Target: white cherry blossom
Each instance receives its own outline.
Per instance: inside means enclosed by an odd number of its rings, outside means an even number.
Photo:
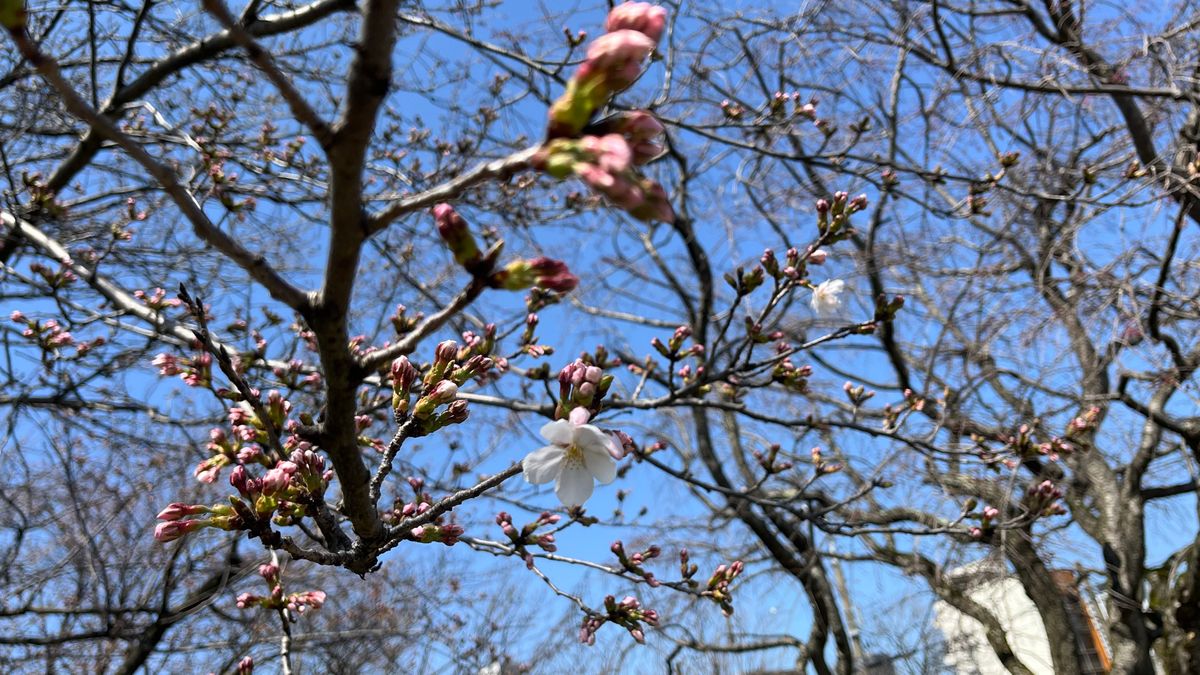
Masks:
[[[616,464],[614,457],[620,454],[611,437],[596,427],[587,423],[589,416],[586,410],[577,407],[571,414],[569,420],[558,420],[545,424],[540,432],[551,444],[529,453],[522,461],[523,474],[527,482],[541,485],[555,480],[555,492],[562,503],[568,507],[582,505],[591,495],[594,488],[593,479],[603,484],[611,483],[616,477]]]
[[[838,279],[824,281],[815,287],[812,292],[811,305],[815,313],[819,316],[830,316],[836,314],[841,307],[842,303],[840,296],[845,287],[845,281]]]

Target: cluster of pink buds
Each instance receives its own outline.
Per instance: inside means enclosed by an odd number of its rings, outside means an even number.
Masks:
[[[704,377],[706,370],[705,366],[697,366],[694,370],[691,364],[685,364],[676,371],[676,375],[681,379],[684,386],[690,386],[702,381]],[[699,388],[702,393],[707,393],[710,389],[708,385],[704,385]]]
[[[1057,501],[1064,495],[1064,491],[1049,480],[1044,480],[1025,494],[1029,509],[1033,514],[1045,516],[1054,515],[1061,515],[1066,513],[1065,507]]]
[[[557,179],[576,176],[595,191],[640,221],[674,222],[674,211],[662,186],[640,174],[637,168],[661,154],[661,146],[656,143],[653,136],[608,133],[601,136],[589,135],[578,138],[558,138],[550,141],[531,159],[534,167]],[[643,124],[631,127],[644,134],[649,125]],[[648,119],[654,119],[647,113],[642,113]]]
[[[187,385],[195,387],[208,387],[212,380],[212,356],[207,353],[201,353],[191,358],[181,358],[169,353],[160,353],[154,357],[151,363],[158,371],[160,375],[167,376],[179,375]]]
[[[288,360],[286,367],[277,366],[272,368],[273,373],[286,387],[294,389],[311,389],[320,388],[322,381],[321,375],[316,369],[312,369],[303,361],[299,359]]]
[[[770,444],[765,453],[758,450],[753,451],[752,454],[757,462],[765,471],[768,475],[781,473],[790,469],[793,467],[793,463],[789,461],[777,461],[781,446],[778,444]]]
[[[724,117],[731,120],[738,120],[746,111],[745,107],[744,107],[729,100],[730,99],[725,99],[719,104]]]
[[[495,323],[489,323],[484,326],[484,331],[482,335],[476,333],[470,330],[465,331],[461,334],[465,349],[470,350],[470,352],[480,354],[489,354],[494,350],[496,338],[497,327]]]
[[[969,533],[972,538],[978,540],[982,540],[986,536],[990,536],[993,532],[996,526],[996,522],[1000,515],[1000,510],[992,506],[987,506],[982,511],[980,517],[980,525],[969,528]],[[966,507],[970,509],[974,508],[975,501],[970,499]]]
[[[1047,441],[1043,442],[1038,445],[1038,452],[1051,461],[1058,461],[1060,457],[1069,455],[1076,450],[1075,445],[1064,439],[1056,436]]]
[[[1036,440],[1034,434],[1034,429],[1028,424],[1022,424],[1017,428],[1016,433],[1005,436],[1001,438],[1005,443],[1007,450],[1017,457],[1022,458],[1030,457],[1036,454],[1042,454],[1040,445]]]
[[[776,363],[772,370],[772,380],[793,391],[801,393],[806,392],[808,388],[808,381],[813,372],[812,366],[806,365],[797,367],[789,358],[785,357]]]
[[[551,354],[553,354],[553,346],[538,344],[535,332],[537,327],[540,322],[540,318],[536,312],[529,312],[526,317],[523,331],[519,339],[519,343],[521,347],[521,351],[535,358]]]
[[[63,288],[78,280],[77,275],[71,270],[71,260],[65,260],[60,263],[59,268],[53,269],[39,263],[32,263],[29,268],[31,272],[38,274],[49,287],[56,290]]]
[[[237,529],[238,519],[234,507],[226,504],[208,505],[191,505],[177,502],[170,504],[157,515],[157,519],[161,521],[155,528],[154,539],[162,544],[173,541],[200,529],[212,527],[223,530]],[[205,516],[201,518],[187,518],[190,516]]]
[[[627,554],[621,540],[612,542],[610,549],[616,557],[624,570],[642,578],[651,587],[658,587],[661,583],[653,573],[644,568],[645,563],[660,556],[661,548],[653,544],[640,552]]]
[[[695,343],[684,349],[685,342],[692,337],[692,330],[689,326],[681,325],[675,329],[672,335],[665,344],[657,337],[651,338],[651,346],[662,356],[673,362],[691,356],[701,356],[704,352],[704,344]]]
[[[607,622],[611,622],[626,629],[635,640],[642,645],[646,642],[643,625],[655,627],[659,625],[659,615],[655,610],[643,608],[638,600],[632,596],[627,596],[618,602],[612,595],[605,597],[605,615],[590,613],[584,618],[579,635],[580,643],[594,645],[596,632]]]
[[[702,596],[710,598],[720,606],[722,613],[726,616],[732,615],[733,611],[732,603],[733,599],[730,588],[731,583],[744,569],[744,564],[740,561],[736,561],[727,566],[723,564],[718,566],[708,581],[706,590],[701,593]]]
[[[46,355],[58,356],[61,349],[74,346],[79,356],[87,353],[92,349],[105,343],[105,338],[99,337],[90,341],[79,341],[55,319],[51,319],[41,322],[28,318],[22,311],[12,311],[9,317],[13,322],[24,325],[21,335],[36,342]]]
[[[926,400],[909,389],[905,389],[903,393],[904,400],[897,404],[891,404],[885,405],[883,409],[884,423],[884,428],[895,428],[899,421],[901,415],[908,411],[913,411],[917,412],[921,411],[925,408]]]
[[[415,493],[413,501],[399,505],[382,514],[384,521],[390,523],[400,523],[407,519],[422,516],[433,508],[433,500],[431,495],[424,491],[424,479],[417,477],[410,477],[406,480]],[[459,538],[465,531],[462,527],[454,523],[445,523],[441,516],[431,522],[411,528],[405,539],[419,543],[441,543],[447,546],[451,546],[457,543]]]
[[[1101,411],[1099,407],[1093,406],[1083,414],[1072,419],[1067,428],[1067,434],[1068,438],[1076,438],[1096,428],[1100,417]]]
[[[781,91],[776,91],[766,105],[771,116],[778,118],[783,117],[789,114],[788,103],[791,103],[790,114],[817,122],[816,113],[817,100],[811,97],[808,101],[802,102],[802,95],[798,92],[789,93]]]
[[[183,302],[178,298],[167,298],[165,289],[157,286],[151,295],[142,290],[138,290],[134,291],[133,296],[145,303],[149,308],[160,311],[169,308],[179,307]]]
[[[317,590],[294,593],[285,595],[278,565],[271,563],[259,565],[259,575],[263,577],[270,589],[270,595],[261,596],[247,592],[239,595],[236,600],[237,606],[242,609],[256,607],[271,610],[287,610],[295,614],[302,614],[309,610],[316,610],[323,606],[327,597],[325,592]]]
[[[402,336],[412,331],[424,318],[424,313],[418,312],[411,316],[407,315],[407,306],[400,304],[389,320],[397,334]]]
[[[246,656],[241,659],[237,664],[236,675],[252,675],[254,670],[254,662],[252,657]]]
[[[843,390],[851,404],[857,408],[876,395],[873,390],[868,390],[862,385],[855,385],[848,381],[843,384]]]
[[[868,204],[868,198],[864,193],[852,199],[843,190],[834,194],[832,202],[822,199],[817,200],[815,205],[818,216],[818,229],[825,241],[830,243],[847,239],[853,231],[849,226],[849,220],[850,216],[867,208]]]
[[[222,468],[232,465],[257,463],[267,467],[271,467],[271,462],[256,441],[267,438],[265,432],[248,421],[253,418],[253,414],[238,405],[230,409],[230,419],[234,426],[232,437],[220,428],[212,428],[209,433],[209,441],[206,446],[211,455],[196,466],[194,474],[199,482],[212,483],[216,481]]]
[[[404,519],[423,515],[433,507],[433,500],[430,494],[424,491],[425,479],[409,475],[407,482],[413,490],[415,495],[413,501],[400,505],[400,501],[396,502],[397,506],[381,514],[383,520],[388,523],[397,523]]]
[[[802,281],[807,278],[807,265],[823,265],[828,258],[828,250],[809,246],[803,253],[795,247],[790,248],[786,251],[784,260],[780,261],[772,249],[766,249],[760,259],[763,271],[778,282],[783,280]]]
[[[326,469],[324,458],[310,449],[296,449],[287,460],[278,461],[260,478],[253,478],[244,464],[237,465],[230,474],[229,482],[238,492],[240,496],[231,496],[230,500],[247,527],[262,523],[271,515],[276,524],[283,525],[295,524],[307,514],[307,504],[322,496],[333,476],[333,469]]]
[[[528,568],[532,569],[534,559],[528,549],[534,546],[551,553],[557,551],[554,532],[545,532],[538,535],[537,530],[544,527],[552,527],[560,521],[560,515],[543,512],[536,520],[525,525],[519,530],[513,525],[511,515],[506,512],[499,512],[494,520],[513,545],[515,550],[524,560]]]
[[[592,412],[598,412],[602,401],[614,380],[614,376],[604,374],[603,369],[582,359],[578,359],[561,369],[558,375],[559,391],[559,401],[555,415],[556,419],[564,419],[576,408],[581,407]]]
[[[403,355],[393,362],[390,370],[393,389],[393,410],[398,419],[414,418],[420,422],[420,429],[414,430],[422,434],[430,433],[448,425],[462,423],[467,419],[469,412],[467,402],[456,398],[459,386],[472,379],[484,379],[496,364],[487,353],[494,347],[494,328],[491,339],[471,341],[461,349],[454,340],[443,341],[435,349],[435,358],[422,379],[422,394],[412,406],[410,401],[420,374],[416,367]],[[441,413],[436,412],[442,406],[447,406]]]
[[[674,222],[674,213],[663,187],[640,174],[636,169],[663,154],[663,146],[657,141],[663,132],[662,124],[648,112],[640,110],[620,113],[593,123],[592,117],[615,94],[629,87],[641,74],[643,62],[655,48],[665,28],[666,13],[663,8],[640,2],[618,5],[610,12],[606,26],[608,32],[590,45],[585,59],[561,96],[550,109],[547,142],[531,160],[532,166],[559,180],[575,175],[595,191],[640,220]]]
[[[810,452],[811,462],[817,476],[839,472],[843,468],[841,463],[826,461],[823,456],[820,447],[813,447]]]

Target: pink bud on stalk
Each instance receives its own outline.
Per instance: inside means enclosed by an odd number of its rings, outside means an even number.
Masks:
[[[605,105],[613,95],[629,87],[640,75],[643,62],[655,48],[665,30],[666,10],[641,2],[621,5],[610,11],[606,26],[608,31],[590,44],[584,61],[568,84],[566,90],[550,109],[548,135],[549,139],[577,136],[587,124],[596,110]]]
[[[503,269],[492,276],[491,282],[494,287],[510,290],[523,290],[533,286],[562,293],[568,292],[577,287],[579,281],[577,277],[571,274],[565,263],[545,257],[541,257],[530,260],[517,260],[510,263]]]
[[[481,259],[481,254],[465,220],[456,211],[450,204],[442,203],[432,207],[439,234],[445,242],[454,256],[457,263],[465,266]]]
[[[281,461],[273,468],[266,473],[261,480],[261,489],[264,494],[272,496],[281,495],[289,489],[292,475],[296,473],[298,469],[296,465],[289,461]]]
[[[154,534],[155,540],[161,543],[167,543],[178,539],[194,531],[208,526],[208,522],[201,520],[173,520],[159,523],[156,527]]]
[[[432,415],[438,406],[453,401],[459,388],[452,381],[442,380],[436,384],[432,390],[418,400],[413,409],[413,415],[419,419],[425,419]]]
[[[200,505],[190,505],[183,503],[176,502],[170,504],[157,515],[157,520],[168,521],[176,521],[186,516],[208,513],[212,510],[208,506]]]
[[[303,614],[308,609],[318,609],[323,605],[326,600],[326,592],[319,591],[309,591],[301,593],[295,593],[289,596],[285,604],[286,608],[294,612]]]

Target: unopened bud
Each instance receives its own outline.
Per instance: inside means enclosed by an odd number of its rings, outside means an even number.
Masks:
[[[439,233],[454,256],[457,263],[465,266],[481,259],[481,253],[464,219],[448,204],[443,203],[435,206],[433,212]]]

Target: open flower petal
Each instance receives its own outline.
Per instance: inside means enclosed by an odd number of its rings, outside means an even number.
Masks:
[[[841,294],[845,289],[845,281],[838,279],[824,281],[813,289],[810,303],[815,313],[819,316],[831,316],[837,314],[842,304]]]
[[[611,441],[608,435],[595,426],[588,424],[575,426],[573,443],[586,451],[608,452],[608,445]]]
[[[594,488],[593,475],[585,466],[565,466],[559,475],[556,487],[556,493],[562,503],[566,506],[578,506],[583,504],[592,494]]]
[[[574,432],[574,427],[568,420],[555,420],[544,425],[540,431],[541,435],[553,444],[566,447],[572,443]]]
[[[584,461],[588,471],[602,484],[609,484],[615,479],[617,470],[616,463],[607,451],[600,452],[589,450],[583,453]]]
[[[564,455],[564,448],[556,445],[543,447],[530,453],[522,461],[522,467],[526,481],[533,484],[541,484],[550,482],[558,477]]]

